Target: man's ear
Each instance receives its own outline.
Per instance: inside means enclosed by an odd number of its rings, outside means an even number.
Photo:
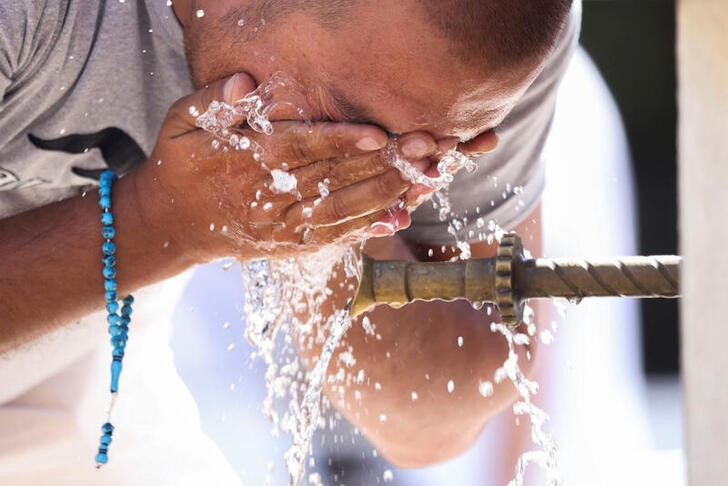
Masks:
[[[499,140],[497,135],[494,130],[489,130],[466,142],[460,144],[459,147],[460,151],[469,156],[477,156],[494,150],[497,146]]]

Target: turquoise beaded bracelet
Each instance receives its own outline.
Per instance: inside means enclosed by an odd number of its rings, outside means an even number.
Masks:
[[[127,343],[129,326],[132,312],[133,296],[128,294],[122,301],[123,305],[119,314],[116,278],[116,247],[112,240],[116,233],[113,224],[114,220],[111,211],[111,189],[118,176],[112,171],[105,171],[100,175],[99,198],[99,204],[102,209],[101,221],[102,225],[102,236],[105,240],[102,246],[103,273],[108,326],[108,331],[111,336],[112,353],[110,393],[111,398],[107,414],[107,421],[101,426],[102,434],[97,454],[95,458],[97,469],[108,462],[108,448],[112,440],[112,435],[114,427],[111,423],[111,414],[119,386],[119,379],[122,368],[122,361]]]

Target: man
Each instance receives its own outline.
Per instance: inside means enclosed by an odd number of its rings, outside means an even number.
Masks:
[[[410,224],[405,210],[387,211],[403,199],[412,204],[428,189],[408,182],[382,160],[381,151],[391,134],[400,134],[401,154],[422,170],[432,172],[432,159],[452,147],[474,155],[492,150],[497,142],[492,129],[502,129],[498,159],[487,159],[476,176],[461,175],[450,189],[455,213],[471,211],[510,227],[522,220],[520,231],[538,252],[538,195],[542,181],[537,162],[551,115],[555,88],[576,39],[578,19],[568,21],[569,0],[490,2],[447,0],[390,2],[348,1],[176,0],[170,9],[163,1],[95,3],[58,0],[39,7],[29,2],[0,6],[0,165],[4,182],[0,182],[0,313],[3,317],[0,353],[34,342],[103,305],[98,258],[98,207],[93,197],[82,196],[106,166],[126,175],[114,187],[114,211],[118,233],[120,294],[174,275],[196,264],[229,255],[244,259],[304,252],[360,231],[385,238],[370,242],[366,250],[377,257],[449,258],[440,248],[453,243],[445,225],[426,206],[412,214],[412,226],[399,237],[380,232],[382,227],[398,230]],[[472,443],[489,418],[514,398],[507,386],[496,387],[495,397],[484,405],[476,383],[503,362],[504,346],[472,309],[460,303],[429,303],[372,312],[383,341],[371,344],[356,326],[346,338],[369,375],[383,390],[361,389],[362,401],[343,410],[392,462],[416,467],[452,457]],[[288,74],[304,88],[295,102],[315,123],[311,128],[295,111],[275,110],[273,136],[245,132],[265,149],[267,160],[297,174],[304,200],[266,193],[269,210],[250,204],[269,176],[248,152],[222,152],[211,149],[209,135],[197,128],[190,107],[203,112],[212,100],[233,102],[279,71]],[[307,220],[302,209],[318,196],[313,190],[322,174],[330,176],[331,193]],[[472,256],[489,255],[491,247],[474,243]],[[5,398],[21,392],[26,385],[17,379]],[[377,426],[381,413],[391,417],[386,428]],[[397,345],[397,363],[384,357]],[[415,387],[422,398],[413,404],[410,397]],[[478,223],[472,216],[464,235]],[[451,395],[446,388],[450,380],[457,384]],[[455,402],[459,412],[443,414]],[[462,349],[456,345],[458,335],[467,343]]]

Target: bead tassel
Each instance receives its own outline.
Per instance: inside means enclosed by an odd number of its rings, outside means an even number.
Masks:
[[[128,337],[128,326],[131,321],[133,298],[130,294],[122,300],[123,306],[119,309],[116,278],[116,247],[112,240],[117,233],[113,225],[114,219],[111,212],[112,203],[111,196],[111,188],[117,177],[113,171],[106,171],[101,174],[99,191],[99,204],[103,211],[101,216],[102,230],[101,234],[105,241],[102,245],[104,285],[108,327],[108,331],[111,337],[112,353],[110,390],[111,396],[107,420],[101,427],[102,433],[98,450],[95,460],[98,468],[108,462],[108,449],[111,442],[114,427],[109,420],[119,386],[119,380],[122,369],[122,362]]]

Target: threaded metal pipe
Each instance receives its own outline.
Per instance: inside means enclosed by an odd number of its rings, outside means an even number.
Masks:
[[[510,278],[510,296],[518,306],[524,299],[557,297],[579,300],[586,297],[628,297],[643,298],[656,297],[667,298],[679,296],[679,277],[681,260],[679,256],[640,256],[590,260],[561,258],[524,259],[520,253],[513,255]],[[471,259],[466,261],[413,263],[401,261],[377,261],[363,255],[360,288],[351,304],[351,314],[357,315],[380,303],[398,307],[415,300],[450,300],[464,299],[474,302],[498,302],[498,294],[504,290],[496,287],[496,276],[503,277],[496,270],[496,258]]]

